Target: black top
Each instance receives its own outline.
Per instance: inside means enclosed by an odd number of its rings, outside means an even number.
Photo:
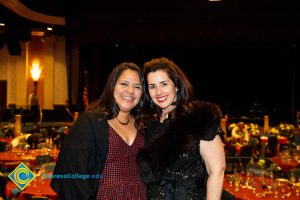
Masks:
[[[150,122],[147,126],[145,141],[146,148],[140,151],[138,157],[138,161],[142,178],[147,186],[147,191],[148,199],[153,200],[180,200],[185,199],[194,200],[205,199],[207,173],[204,162],[200,154],[199,146],[200,140],[213,140],[217,134],[222,134],[219,127],[220,117],[219,109],[213,104],[201,102],[193,102],[194,109],[172,122],[166,121],[162,124],[158,122]]]

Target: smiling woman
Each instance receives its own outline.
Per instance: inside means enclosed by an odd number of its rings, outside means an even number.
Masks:
[[[80,178],[74,179],[52,179],[51,185],[53,190],[57,192],[59,198],[63,200],[74,199],[95,199],[99,200],[106,199],[121,199],[128,200],[132,199],[141,200],[146,200],[146,190],[139,175],[136,163],[136,156],[138,151],[144,144],[144,138],[142,134],[143,126],[143,120],[141,117],[141,112],[144,102],[144,80],[141,69],[135,63],[123,62],[114,68],[107,79],[105,88],[101,96],[97,101],[90,104],[87,112],[81,113],[73,125],[71,133],[65,139],[53,174],[72,174],[76,173],[90,175],[97,174],[101,174],[101,178],[84,181]]]
[[[223,179],[225,167],[225,158],[223,146],[221,138],[223,134],[219,126],[222,114],[219,107],[215,103],[193,100],[193,88],[185,74],[173,61],[164,57],[152,59],[144,64],[144,74],[147,79],[148,91],[146,94],[149,100],[150,108],[145,114],[150,119],[146,122],[145,141],[145,147],[140,150],[137,158],[137,162],[140,168],[142,179],[147,186],[147,194],[148,199],[157,199],[161,200],[182,199],[198,200],[203,199],[220,199],[222,191]],[[213,161],[210,156],[214,157]]]

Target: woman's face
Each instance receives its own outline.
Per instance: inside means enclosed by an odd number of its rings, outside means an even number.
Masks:
[[[121,111],[128,112],[130,112],[139,102],[141,98],[142,94],[142,88],[141,81],[137,72],[132,70],[127,69],[122,72],[122,73],[118,79],[115,86],[114,91],[114,96],[115,100],[119,107]]]
[[[163,109],[165,109],[169,107],[172,103],[176,101],[176,93],[178,89],[175,87],[174,83],[170,78],[166,72],[162,70],[158,70],[154,72],[150,72],[147,76],[149,94],[153,102],[158,106]]]

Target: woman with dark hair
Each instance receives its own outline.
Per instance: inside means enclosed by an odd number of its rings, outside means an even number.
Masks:
[[[138,151],[144,144],[144,139],[141,133],[143,126],[141,118],[141,111],[144,101],[144,81],[141,69],[136,65],[132,63],[122,63],[113,70],[108,78],[105,88],[100,98],[95,102],[90,105],[87,112],[81,113],[72,128],[70,133],[66,136],[58,158],[51,183],[51,186],[61,200],[65,200],[116,199],[133,200],[142,200],[146,199],[146,189],[140,177],[136,162],[136,156]],[[66,177],[58,179],[60,175]]]
[[[219,126],[222,115],[220,108],[216,104],[194,100],[193,88],[183,71],[172,61],[166,58],[158,58],[145,63],[144,66],[144,75],[147,80],[146,95],[150,103],[149,119],[146,124],[145,139],[145,148],[141,149],[138,155],[137,160],[143,180],[147,186],[147,195],[149,200],[170,200],[181,199],[197,200],[202,199],[217,200],[221,199],[225,167],[225,155],[222,141],[220,136],[223,134]]]

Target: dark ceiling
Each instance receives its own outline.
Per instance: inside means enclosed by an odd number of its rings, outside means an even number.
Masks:
[[[68,24],[70,25],[68,30],[72,32],[73,43],[77,44],[82,43],[89,43],[113,41],[143,43],[147,42],[151,44],[155,41],[160,42],[204,43],[245,42],[260,42],[264,41],[269,42],[275,41],[295,43],[300,41],[300,9],[299,3],[290,1],[278,2],[267,0],[223,0],[223,2],[209,2],[206,0],[192,0],[184,1],[180,0],[166,1],[159,0],[129,1],[124,1],[113,0],[109,1],[101,1],[97,3],[88,3],[94,1],[84,1],[84,3],[74,4],[75,9],[70,9]]]
[[[0,2],[0,23],[5,23],[6,25],[6,29],[13,29],[13,31],[20,32],[24,29],[43,29],[48,26],[53,26],[52,24],[44,23],[37,20],[31,20],[27,18],[20,16],[20,14],[16,13],[19,8],[21,7],[14,3],[11,4],[13,5],[15,10],[12,10]],[[65,17],[65,13],[64,12],[65,8],[64,3],[61,2],[56,0],[45,0],[41,1],[37,0],[12,0],[14,2],[20,2],[29,9],[35,12],[40,13],[46,15],[61,17]],[[19,12],[23,13],[22,12],[26,14],[26,11],[19,11]]]
[[[128,1],[112,0],[108,1],[98,0],[85,0],[80,2],[69,0],[19,0],[29,8],[37,12],[50,15],[64,17],[66,18],[66,26],[54,26],[59,34],[70,34],[74,44],[94,42],[121,41],[127,42],[133,40],[136,42],[173,40],[182,41],[188,40],[197,42],[210,41],[253,41],[267,41],[271,40],[294,42],[300,42],[300,7],[298,2],[288,0],[284,1],[258,0],[224,0],[221,2],[210,2],[206,0],[189,0],[185,1],[179,0],[166,1],[160,0],[134,0]],[[21,35],[26,33],[32,28],[36,29],[45,27],[51,25],[30,20],[21,17],[0,4],[0,21],[7,23],[7,28],[0,30],[0,36],[10,37],[11,32],[16,32]],[[20,36],[22,40],[26,40],[27,36]]]

